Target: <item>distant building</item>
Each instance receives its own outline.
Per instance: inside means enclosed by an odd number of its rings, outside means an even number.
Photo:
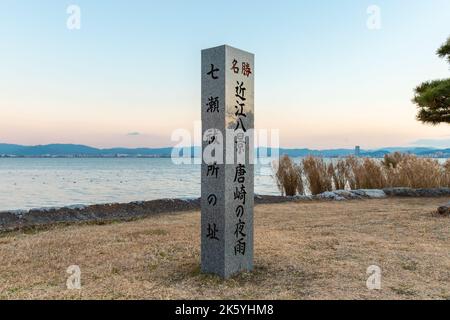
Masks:
[[[356,157],[359,157],[360,155],[360,146],[355,146],[355,152],[354,152]]]

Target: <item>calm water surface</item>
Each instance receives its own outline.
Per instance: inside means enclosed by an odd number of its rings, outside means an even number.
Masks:
[[[0,158],[0,210],[26,209],[44,207],[55,207],[76,204],[93,204],[117,202],[126,202],[167,198],[191,198],[200,196],[200,165],[174,165],[170,159],[108,158],[91,159],[85,158],[66,159],[62,158]],[[272,171],[270,165],[255,165],[255,192],[261,194],[280,194],[272,177]]]
[[[9,210],[48,207],[58,207],[77,204],[94,204],[151,200],[165,198],[192,198],[200,196],[200,165],[174,165],[171,159],[127,158],[67,158],[0,158],[0,211]],[[276,186],[270,164],[256,164],[255,169],[255,192],[259,194],[278,195],[279,191]],[[439,163],[444,163],[447,159],[438,159]],[[294,161],[298,163],[301,159],[295,157]],[[325,161],[334,161],[329,158]]]

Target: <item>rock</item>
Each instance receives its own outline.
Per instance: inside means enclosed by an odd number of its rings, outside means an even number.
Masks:
[[[409,197],[413,197],[417,196],[416,190],[411,188],[399,187],[395,187],[397,188],[387,188],[383,189],[386,195],[390,196]]]
[[[317,199],[324,199],[337,201],[341,201],[346,200],[346,198],[334,192],[326,191],[326,192],[319,194],[314,197]]]
[[[387,195],[386,194],[383,190],[377,189],[360,189],[362,190],[357,190],[363,193],[366,197],[374,199],[385,198],[386,198]]]
[[[450,189],[448,188],[432,188],[430,189],[416,189],[417,195],[420,197],[434,197],[449,196],[450,194]]]
[[[357,196],[359,196],[361,198],[365,197],[366,195],[364,191],[360,190],[352,190],[351,192]]]
[[[450,202],[448,202],[448,203],[442,206],[438,207],[437,212],[441,215],[450,215]]]
[[[362,195],[359,194],[352,191],[344,190],[337,190],[333,192],[340,196],[345,198],[346,199],[362,199]]]
[[[292,201],[292,198],[290,197],[281,196],[269,195],[257,195],[259,196],[255,197],[255,203],[258,204],[265,204],[280,203]]]
[[[386,188],[382,190],[389,196],[406,197],[433,197],[450,196],[450,188],[424,188],[416,189],[401,187],[394,188]]]
[[[86,205],[78,204],[74,204],[76,205],[72,205],[65,207],[63,207],[71,210],[83,210],[87,208],[87,206]]]
[[[21,218],[27,213],[29,212],[26,210],[22,210],[18,209],[20,210],[11,210],[7,212],[17,216],[19,218]],[[3,213],[1,212],[0,212],[1,215]]]
[[[297,195],[293,197],[293,199],[303,201],[308,201],[313,200],[313,196],[307,195]]]

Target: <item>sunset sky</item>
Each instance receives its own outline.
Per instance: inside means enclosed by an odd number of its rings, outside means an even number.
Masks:
[[[450,125],[431,127],[415,121],[415,107],[411,102],[414,87],[428,79],[450,77],[449,65],[435,55],[435,51],[450,35],[450,0],[401,0],[241,1],[230,0],[224,1],[94,1],[90,0],[56,1],[1,0],[0,5],[0,143],[34,144],[63,143],[85,144],[98,147],[124,146],[131,147],[156,147],[174,145],[170,138],[175,129],[193,130],[195,121],[200,121],[200,50],[206,48],[226,44],[255,53],[255,119],[257,128],[279,129],[282,147],[334,148],[360,146],[365,149],[389,146],[405,146],[418,145],[450,147]],[[81,30],[68,30],[66,8],[73,3],[81,8]],[[377,5],[381,10],[381,30],[372,30],[367,27],[369,5]]]

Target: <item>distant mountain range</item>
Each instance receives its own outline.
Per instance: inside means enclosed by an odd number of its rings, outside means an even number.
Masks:
[[[0,155],[6,155],[22,157],[55,156],[67,157],[74,156],[86,157],[129,156],[170,156],[173,148],[168,147],[166,148],[117,148],[101,149],[83,145],[69,144],[51,144],[45,145],[27,146],[11,144],[4,144],[0,143]]]
[[[83,145],[69,144],[55,144],[28,146],[0,143],[0,156],[3,157],[170,157],[173,151],[178,152],[181,150],[175,150],[171,147],[159,148],[113,148],[103,149],[91,147]],[[401,152],[415,154],[420,156],[446,158],[450,158],[450,148],[446,149],[442,149],[419,147],[399,147],[397,148],[390,147],[373,150],[360,150],[360,156],[373,157],[381,157],[386,154],[398,151]],[[292,157],[299,157],[311,155],[327,157],[342,157],[356,154],[354,149],[337,149],[315,150],[304,148],[292,149],[280,148],[279,154],[286,154]],[[256,150],[257,156],[270,154],[270,149],[261,147]],[[193,155],[200,151],[200,147],[191,147],[191,154]]]
[[[359,156],[366,157],[371,157],[378,158],[382,157],[386,154],[397,152],[414,154],[418,156],[438,158],[450,158],[450,148],[446,149],[442,149],[422,147],[387,147],[373,150],[365,150],[361,149],[359,152]],[[280,148],[280,154],[286,154],[292,157],[302,157],[310,155],[333,158],[334,157],[343,157],[353,155],[355,155],[355,149],[334,149],[316,150],[304,148],[305,149],[288,149]],[[259,148],[259,152],[264,150],[264,148]]]

